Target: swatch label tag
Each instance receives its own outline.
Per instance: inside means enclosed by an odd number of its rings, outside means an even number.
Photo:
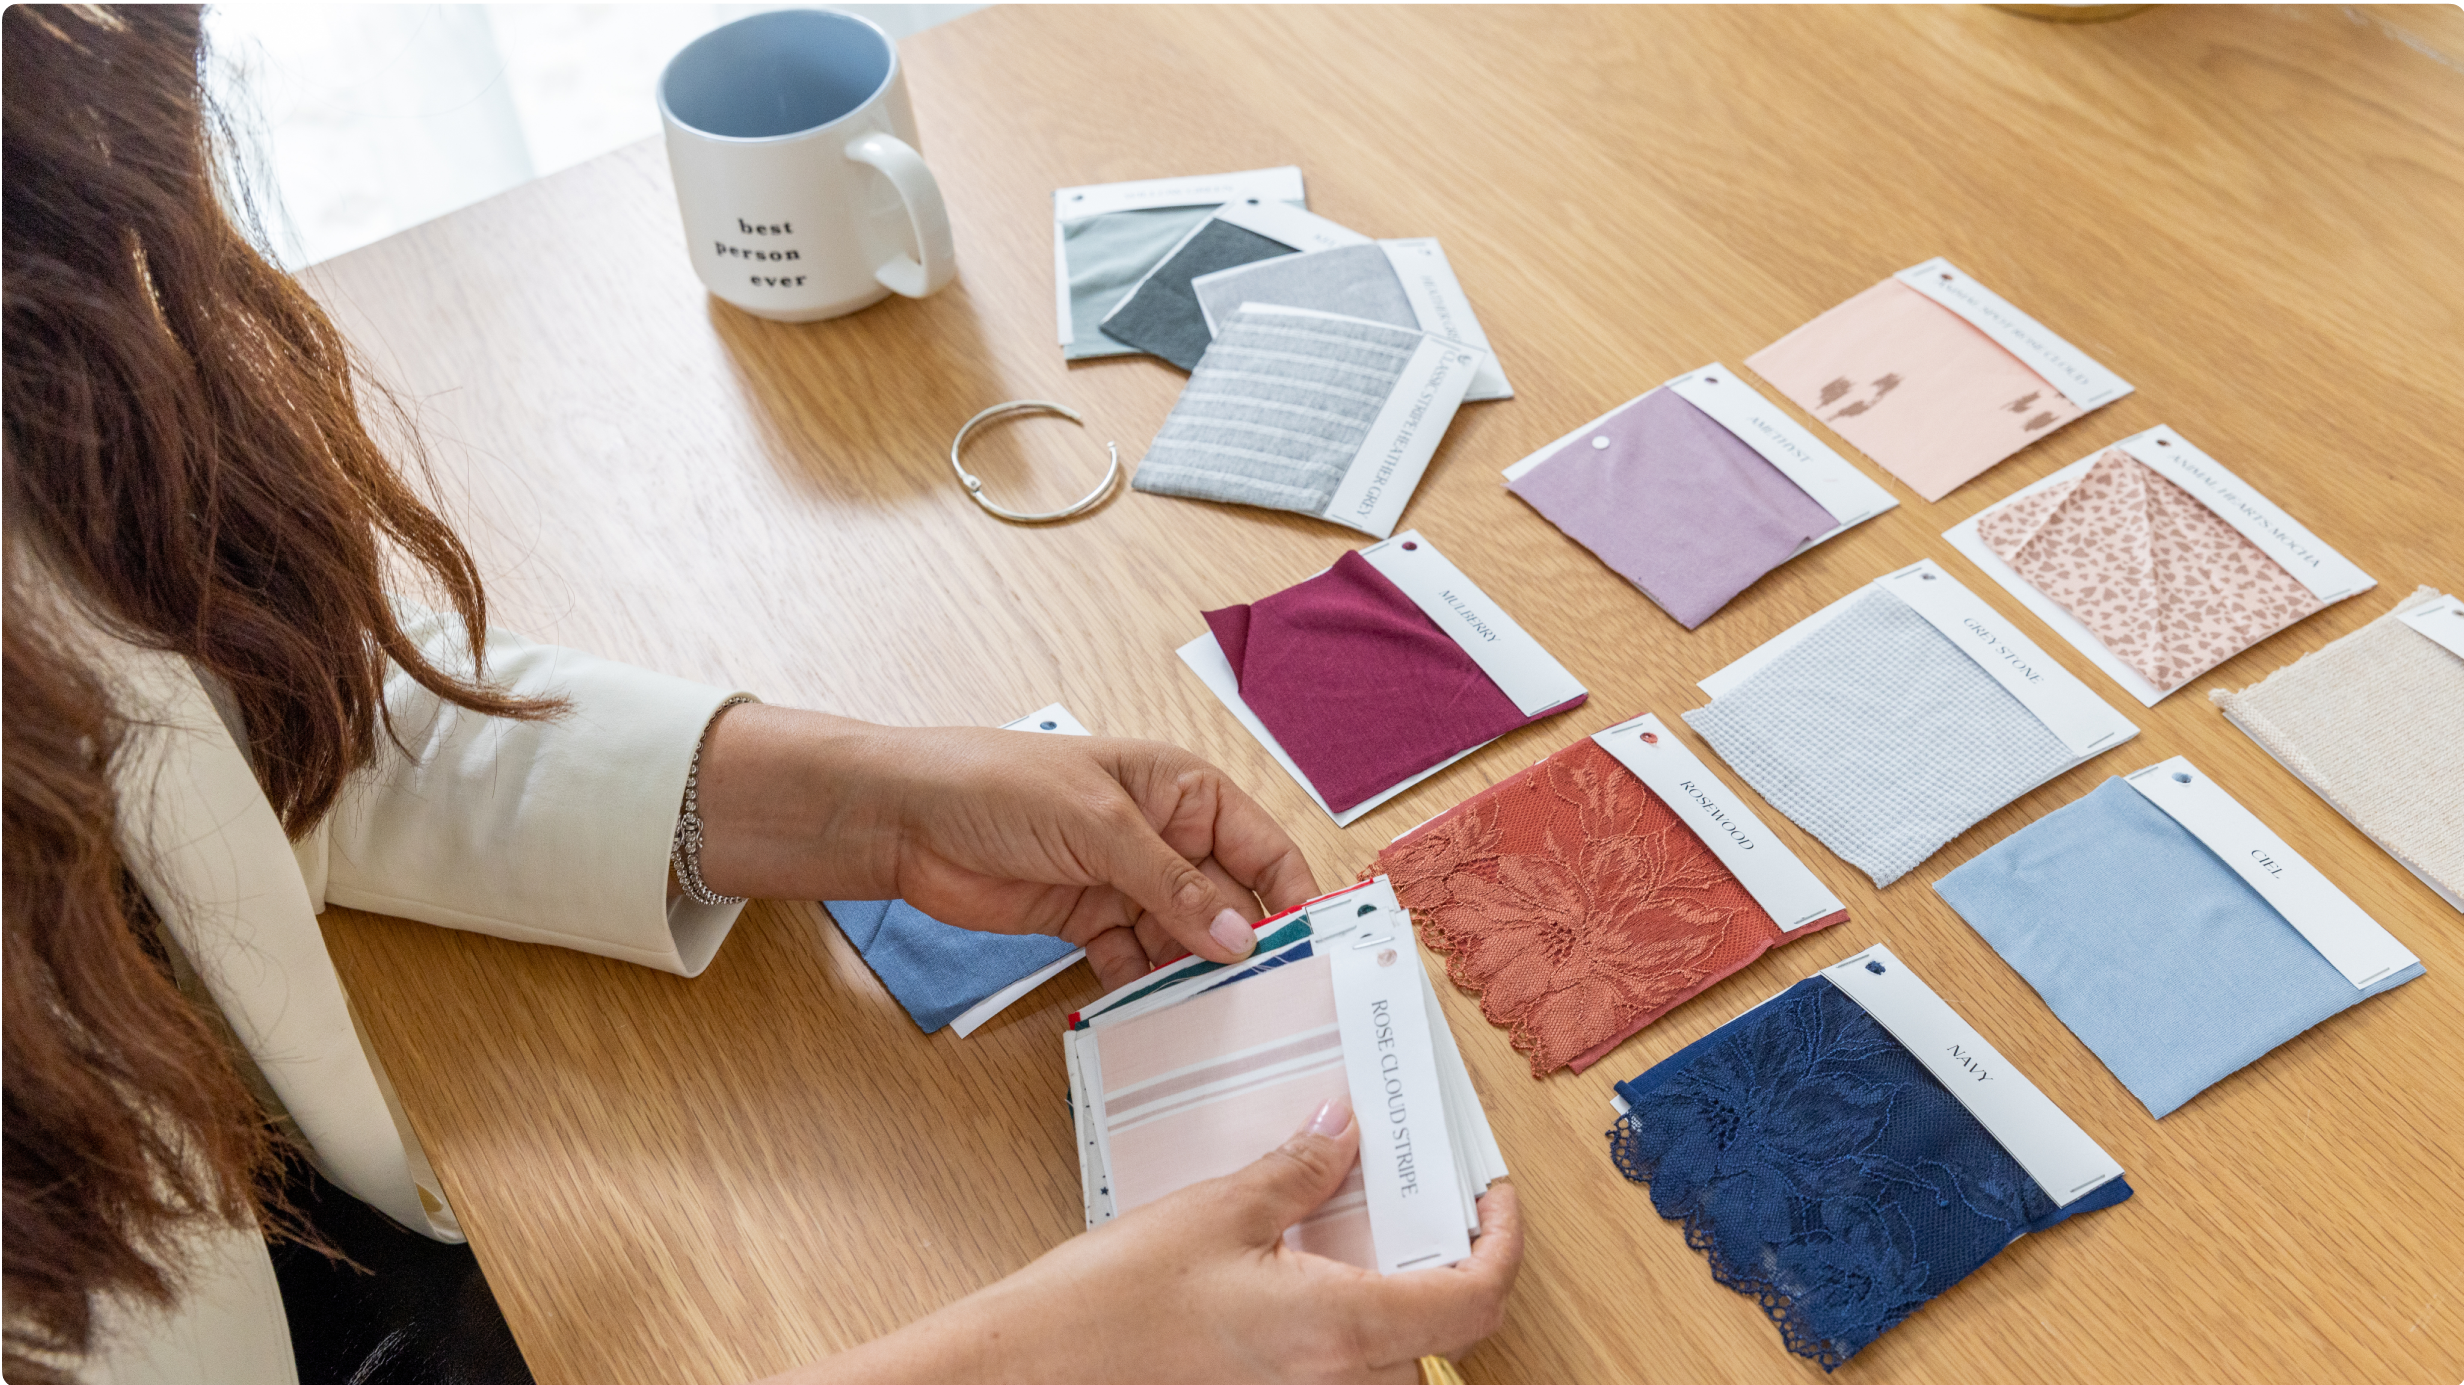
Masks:
[[[1285,166],[1222,174],[1145,180],[1062,188],[1052,194],[1056,222],[1065,223],[1116,212],[1171,207],[1217,206],[1250,197],[1280,202],[1305,202],[1302,172],[1298,166]]]
[[[1417,531],[1406,531],[1385,542],[1362,550],[1360,555],[1406,594],[1436,625],[1450,636],[1525,716],[1532,716],[1585,695],[1581,683]]]
[[[2096,695],[1975,594],[1928,559],[1879,579],[1873,585],[1891,591],[1967,654],[2065,744],[2074,756],[2082,760],[2136,735],[2136,725]]]
[[[1784,933],[1843,910],[1844,906],[1782,841],[1654,715],[1646,714],[1594,735],[1592,739],[1640,779],[1712,851]]]
[[[1226,203],[1213,218],[1306,252],[1369,244],[1369,238],[1330,220],[1283,201],[1268,198],[1244,199]]]
[[[2207,454],[2187,442],[2169,426],[2159,425],[2115,444],[2138,461],[2185,490],[2238,531],[2324,603],[2331,603],[2375,586],[2376,581]]]
[[[1467,401],[1512,398],[1513,391],[1438,241],[1433,238],[1406,238],[1377,241],[1401,283],[1420,329],[1488,351],[1466,396]]]
[[[1085,737],[1093,735],[1061,704],[1056,702],[1004,725],[999,729],[1016,730]]]
[[[1329,942],[1321,934],[1319,950],[1328,955],[1347,1080],[1360,1130],[1360,1162],[1378,1268],[1383,1273],[1448,1265],[1469,1256],[1469,1238],[1428,1013],[1420,991],[1425,981],[1410,921],[1383,876],[1348,897],[1360,919],[1348,936]]]
[[[2103,365],[1943,259],[1938,257],[1896,273],[1894,277],[1962,317],[2028,366],[2084,412],[2130,394],[2135,388]]]
[[[2419,959],[2243,806],[2178,755],[2125,777],[2130,785],[2189,832],[2246,882],[2355,987],[2365,989],[2416,963]]]
[[[2460,658],[2464,658],[2464,599],[2454,595],[2446,595],[2401,613],[2398,620]]]
[[[1837,532],[1897,506],[1894,497],[1741,380],[1723,364],[1715,362],[1667,381],[1664,387],[1692,404],[1765,459],[1833,516]]]
[[[1928,1068],[2060,1207],[2123,1175],[2121,1166],[2012,1065],[1885,946],[1878,945],[1819,973],[1848,995]]]

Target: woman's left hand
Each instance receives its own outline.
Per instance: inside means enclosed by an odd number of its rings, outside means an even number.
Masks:
[[[1257,918],[1304,902],[1318,892],[1307,862],[1276,822],[1218,769],[1181,749],[1155,742],[962,728],[894,729],[811,712],[748,703],[723,712],[705,740],[698,791],[705,835],[699,861],[704,882],[718,893],[800,899],[900,898],[945,923],[993,932],[1050,934],[1084,947],[1100,982],[1110,990],[1187,951],[1225,962],[1248,955]]]

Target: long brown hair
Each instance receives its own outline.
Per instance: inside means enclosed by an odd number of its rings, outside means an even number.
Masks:
[[[347,343],[304,291],[265,258],[255,206],[228,172],[229,129],[204,94],[198,8],[16,6],[2,15],[4,60],[5,538],[5,1026],[5,1364],[11,1381],[59,1380],[92,1345],[102,1298],[168,1305],[181,1291],[183,1238],[200,1225],[263,1226],[281,1150],[214,1032],[171,983],[118,850],[110,767],[124,735],[108,689],[45,616],[50,593],[69,593],[88,617],[124,639],[183,656],[229,688],[261,786],[293,836],[310,830],[379,745],[388,664],[447,701],[482,713],[533,718],[557,710],[432,663],[405,633],[387,596],[386,564],[398,555],[483,648],[485,600],[472,558],[366,431],[360,409],[391,402],[356,383]]]

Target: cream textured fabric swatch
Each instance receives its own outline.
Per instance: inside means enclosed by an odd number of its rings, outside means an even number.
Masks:
[[[2464,661],[2398,620],[2396,615],[2442,595],[2423,585],[2387,614],[2239,692],[2211,692],[2229,719],[2398,860],[2454,897],[2464,897]]]

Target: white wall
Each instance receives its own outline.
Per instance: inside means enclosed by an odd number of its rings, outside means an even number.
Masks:
[[[211,7],[206,22],[215,60],[208,77],[217,94],[242,121],[280,213],[269,227],[283,262],[294,267],[321,260],[659,131],[652,84],[669,57],[695,35],[773,4],[513,4],[469,5],[240,3]],[[899,38],[980,7],[972,4],[855,4],[832,6],[868,17]]]

